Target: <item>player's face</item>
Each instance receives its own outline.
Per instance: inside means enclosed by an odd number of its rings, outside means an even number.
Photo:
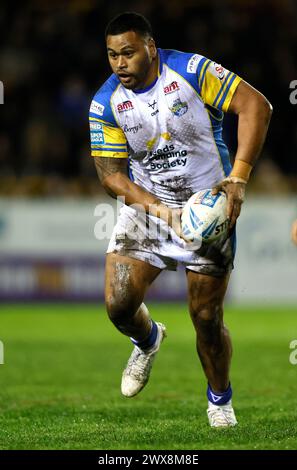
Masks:
[[[106,43],[109,62],[113,71],[118,77],[124,87],[128,89],[134,89],[143,88],[149,85],[157,77],[157,63],[156,59],[157,55],[155,44],[152,38],[146,39],[141,36],[137,33],[133,31],[129,31],[124,33],[116,35],[108,35]]]

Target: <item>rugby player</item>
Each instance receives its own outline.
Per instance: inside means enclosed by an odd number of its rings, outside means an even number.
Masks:
[[[272,111],[272,107],[265,97],[239,77],[219,64],[196,53],[188,53],[157,48],[148,19],[136,13],[126,12],[113,19],[106,28],[106,43],[109,62],[113,73],[94,96],[90,109],[91,151],[100,180],[107,193],[114,198],[121,196],[125,201],[107,250],[105,295],[107,311],[110,319],[118,330],[132,340],[134,348],[122,376],[121,391],[124,396],[132,397],[139,393],[148,381],[153,361],[166,334],[165,325],[154,321],[143,301],[146,291],[163,269],[175,270],[180,262],[185,268],[188,286],[189,309],[197,337],[197,350],[207,381],[208,417],[211,427],[233,427],[237,422],[232,405],[232,391],[229,375],[232,348],[229,333],[223,321],[223,302],[233,264],[235,249],[235,222],[239,215],[250,173],[264,143]],[[194,250],[180,237],[180,210],[194,192],[211,187],[214,195],[221,189],[227,194],[230,231],[226,239]],[[230,162],[228,150],[222,138],[222,122],[225,111],[238,114],[238,146],[233,167]],[[145,216],[135,208],[133,204],[142,205]]]

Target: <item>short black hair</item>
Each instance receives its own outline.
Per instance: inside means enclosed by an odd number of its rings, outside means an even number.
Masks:
[[[120,14],[111,20],[107,26],[105,32],[105,38],[109,35],[116,35],[131,31],[137,32],[139,34],[143,37],[152,37],[153,34],[151,25],[149,21],[142,15],[134,12],[125,12]]]

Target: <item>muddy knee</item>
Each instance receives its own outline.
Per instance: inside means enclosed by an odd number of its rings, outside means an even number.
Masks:
[[[106,307],[108,315],[111,321],[117,326],[127,323],[130,319],[134,317],[140,305],[135,299],[131,298],[125,298],[127,299],[120,298],[116,295],[111,295],[106,298]]]

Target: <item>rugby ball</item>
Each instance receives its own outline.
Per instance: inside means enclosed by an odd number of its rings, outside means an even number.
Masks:
[[[211,243],[228,234],[229,222],[227,218],[227,199],[225,193],[221,191],[215,195],[211,195],[211,189],[207,189],[195,193],[187,202],[182,211],[181,220],[182,231],[184,238],[188,241],[200,241],[206,243]]]

